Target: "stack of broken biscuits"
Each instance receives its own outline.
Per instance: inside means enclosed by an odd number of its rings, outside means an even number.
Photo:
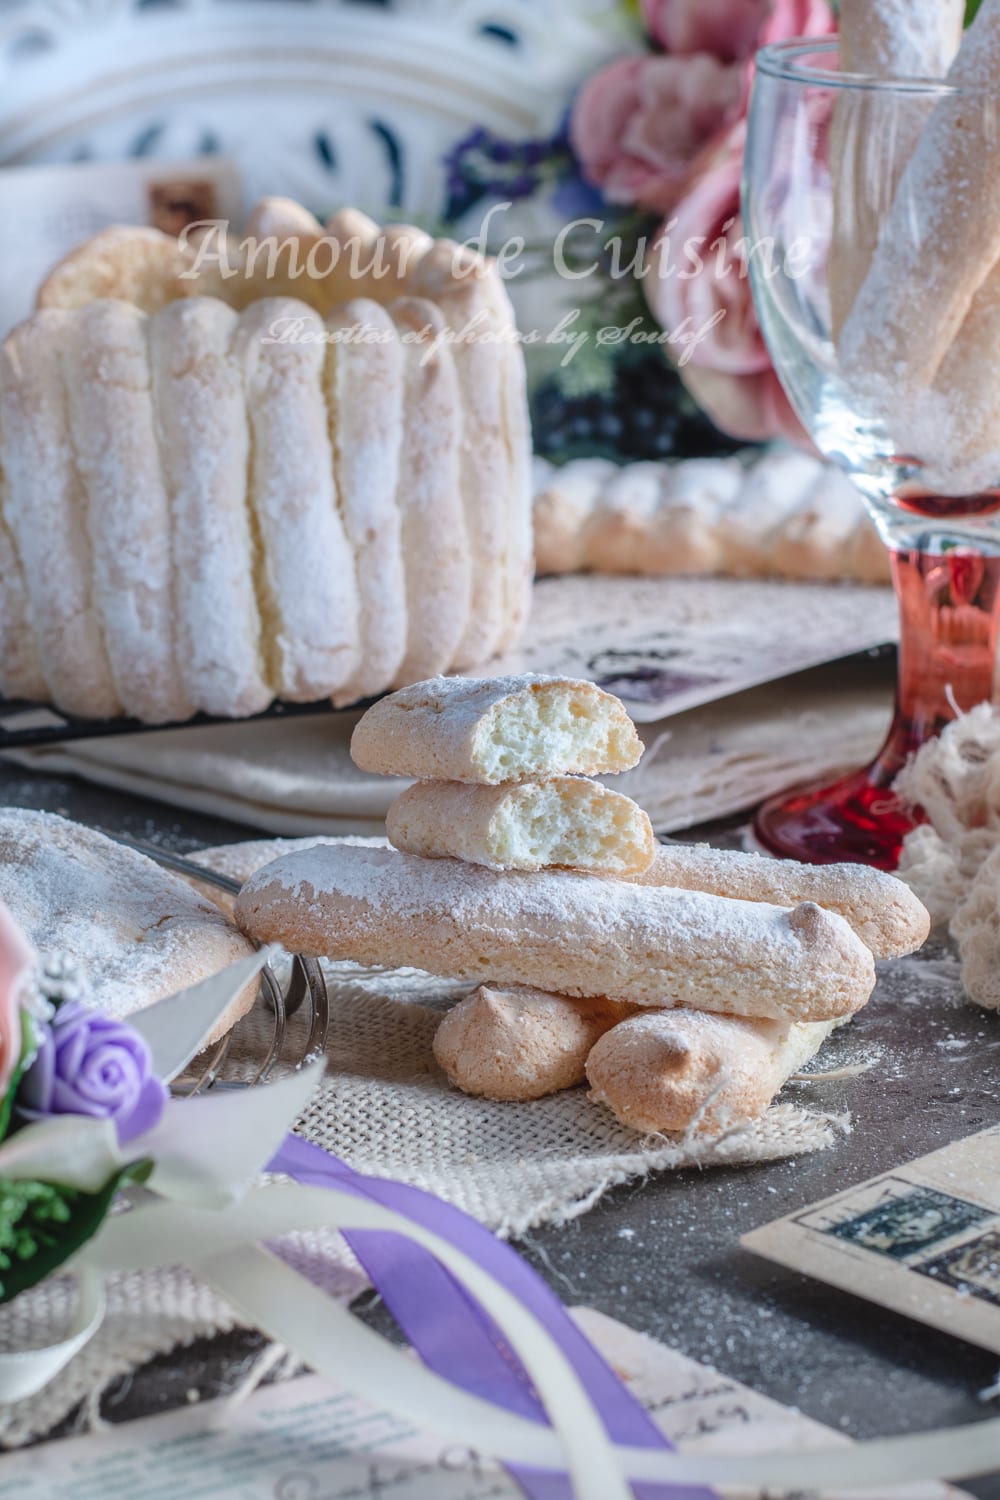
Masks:
[[[292,951],[387,967],[408,966],[479,985],[440,1023],[434,1053],[452,1083],[470,1093],[498,1100],[531,1100],[585,1082],[625,1125],[648,1132],[717,1132],[762,1114],[779,1088],[871,996],[876,959],[914,951],[928,934],[928,914],[905,885],[882,872],[854,866],[806,867],[707,847],[657,846],[648,819],[636,803],[591,778],[626,771],[638,762],[643,746],[621,702],[587,681],[528,676],[480,680],[436,677],[377,702],[356,727],[351,755],[365,771],[416,778],[386,819],[390,846],[326,844],[286,855],[252,875],[236,901],[236,921],[256,940],[281,942]]]

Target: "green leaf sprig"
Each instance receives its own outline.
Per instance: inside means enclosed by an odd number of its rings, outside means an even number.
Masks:
[[[0,1304],[5,1303],[53,1273],[96,1234],[108,1212],[116,1191],[128,1181],[144,1181],[152,1169],[152,1162],[144,1159],[113,1174],[97,1193],[93,1193],[41,1181],[0,1178]]]

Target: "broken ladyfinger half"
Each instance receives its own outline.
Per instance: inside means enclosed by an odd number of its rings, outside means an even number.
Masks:
[[[362,771],[434,781],[453,781],[490,785],[560,774],[599,775],[624,771],[636,766],[644,748],[621,701],[588,681],[526,675],[485,679],[439,677],[411,685],[379,701],[361,718],[352,736],[351,755]]]
[[[402,793],[389,810],[386,823],[389,840],[399,850],[426,858],[449,856],[497,870],[537,870],[563,867],[611,876],[639,876],[651,866],[657,844],[648,815],[629,798],[587,778],[557,775],[543,781],[481,786],[453,782],[419,782]]]

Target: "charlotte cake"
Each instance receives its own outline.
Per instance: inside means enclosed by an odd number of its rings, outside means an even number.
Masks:
[[[514,641],[526,622],[532,572],[530,444],[523,362],[510,306],[494,262],[406,225],[382,228],[354,210],[342,210],[323,226],[298,205],[277,198],[258,205],[245,242],[176,240],[149,229],[111,228],[75,250],[45,278],[34,314],[0,348],[0,561],[5,561],[0,694],[41,696],[80,716],[180,720],[200,710],[234,718],[260,710],[276,697],[346,703],[449,668],[476,668]]]

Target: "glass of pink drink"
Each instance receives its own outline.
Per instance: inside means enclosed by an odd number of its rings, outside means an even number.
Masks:
[[[960,713],[993,696],[1000,600],[1000,277],[987,258],[956,287],[935,253],[935,216],[952,212],[946,171],[937,197],[927,188],[934,175],[914,151],[933,117],[935,130],[955,126],[993,146],[1000,138],[1000,92],[975,92],[919,80],[878,80],[839,73],[836,41],[786,43],[760,53],[754,89],[744,175],[744,214],[755,304],[774,365],[806,430],[821,453],[851,473],[889,550],[901,614],[896,710],[886,742],[872,764],[829,784],[803,786],[767,802],[756,817],[755,835],[774,854],[816,863],[850,860],[894,870],[903,838],[919,816],[896,798],[892,783],[908,756]],[[975,195],[976,186],[955,178],[954,193]]]

